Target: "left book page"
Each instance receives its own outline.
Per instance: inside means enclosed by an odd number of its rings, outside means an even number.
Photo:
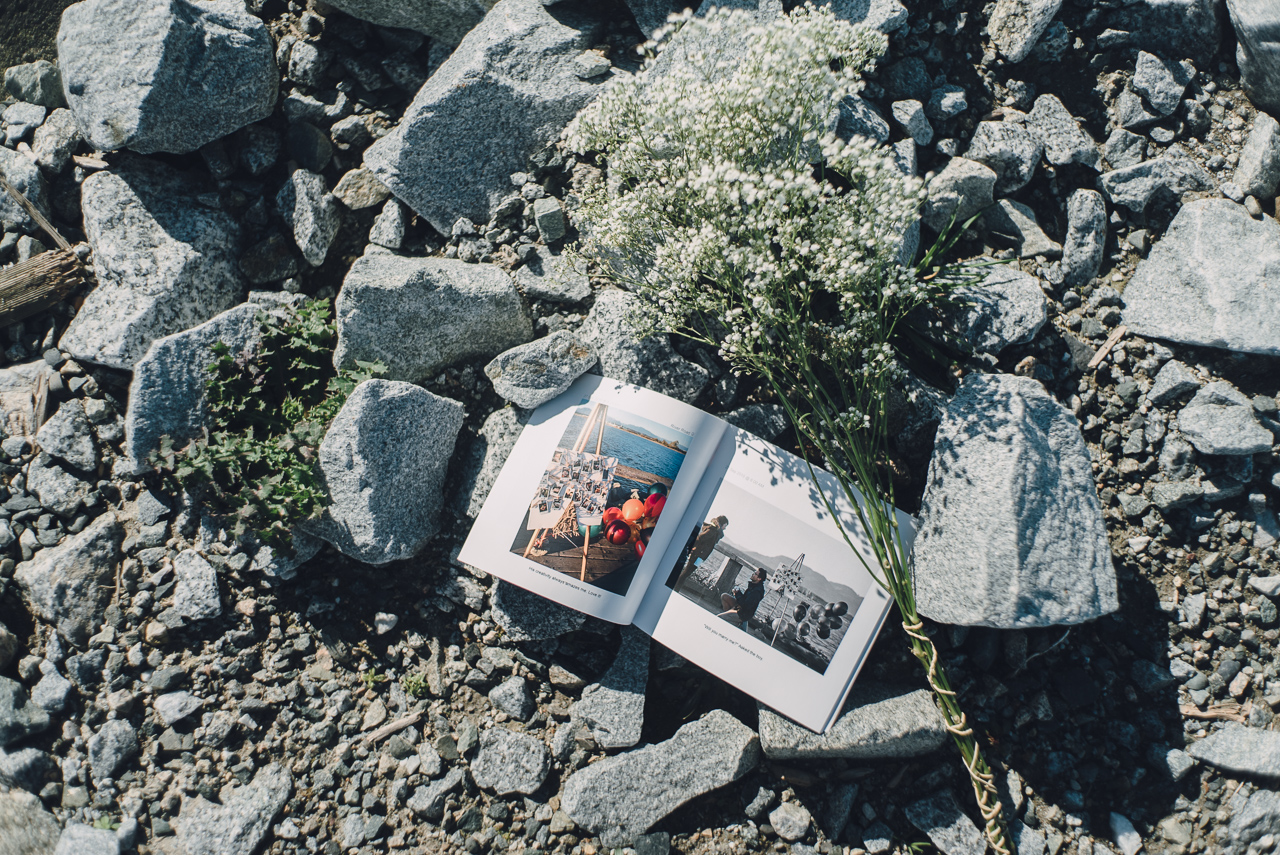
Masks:
[[[611,622],[629,624],[658,569],[726,425],[699,410],[652,391],[590,374],[578,380],[567,392],[535,410],[502,469],[459,555],[460,560],[551,600]]]

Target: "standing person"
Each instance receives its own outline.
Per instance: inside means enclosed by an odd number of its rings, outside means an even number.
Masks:
[[[724,536],[724,530],[729,522],[726,516],[721,515],[703,524],[690,551],[688,559],[677,580],[674,589],[678,591],[689,575],[693,572],[699,559],[704,560],[710,556],[715,547]]]
[[[746,629],[749,621],[755,614],[765,594],[765,584],[768,574],[764,568],[758,568],[750,578],[744,589],[735,589],[732,594],[724,594],[721,598],[721,603],[726,612],[734,612],[741,628]]]

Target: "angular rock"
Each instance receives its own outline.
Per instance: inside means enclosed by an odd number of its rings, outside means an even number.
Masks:
[[[219,616],[222,612],[216,570],[199,553],[190,548],[178,554],[172,562],[177,579],[174,591],[174,607],[178,614],[193,620],[200,620]]]
[[[495,621],[503,630],[507,638],[514,642],[555,638],[581,628],[586,620],[584,614],[500,580],[495,588],[492,600],[492,611]]]
[[[10,848],[5,855],[47,855],[55,849],[62,828],[53,815],[44,809],[38,797],[28,792],[12,791],[0,794],[0,838]]]
[[[599,745],[604,749],[626,748],[636,745],[640,739],[644,718],[645,690],[648,678],[649,654],[649,637],[635,628],[623,627],[622,641],[614,662],[598,683],[586,686],[581,697],[570,709],[570,721],[585,726]]]
[[[857,96],[846,97],[840,104],[836,132],[841,139],[847,140],[855,136],[867,137],[881,143],[888,139],[890,131],[889,123],[869,101]]]
[[[443,369],[461,360],[490,357],[532,338],[532,324],[510,277],[498,267],[438,258],[411,258],[381,254],[361,256],[351,267],[335,304],[338,341],[334,356],[336,367],[352,367],[356,361],[381,361],[388,368],[387,378],[417,383],[434,377]]]
[[[515,274],[515,280],[521,291],[528,297],[567,303],[575,303],[586,299],[592,293],[589,278],[585,272],[575,270],[572,261],[543,247],[533,250]]]
[[[47,185],[36,164],[24,155],[0,145],[0,174],[32,203],[46,217],[50,216]],[[35,232],[39,227],[23,207],[6,192],[0,199],[0,228],[7,231]]]
[[[781,804],[769,813],[769,823],[783,840],[795,842],[802,839],[808,832],[812,824],[812,814],[802,805],[792,800]]]
[[[51,754],[32,747],[21,748],[9,751],[0,746],[0,785],[38,793],[46,783],[59,777],[61,771],[58,759]],[[3,812],[4,808],[0,803],[0,840],[6,840]]]
[[[1236,456],[1252,455],[1269,451],[1276,438],[1259,423],[1248,398],[1226,383],[1219,381],[1204,386],[1178,414],[1178,428],[1198,451],[1205,454]]]
[[[1037,279],[1011,266],[993,266],[981,282],[956,288],[953,292],[954,300],[953,321],[956,331],[974,350],[995,355],[1008,346],[1029,342],[1047,321],[1047,301]]]
[[[1028,56],[1060,8],[1062,0],[998,0],[990,16],[987,27],[990,36],[997,49],[1012,63],[1019,63]]]
[[[332,5],[356,18],[384,27],[413,30],[449,45],[457,44],[474,27],[480,22],[494,5],[494,0],[423,0],[407,3],[402,0],[340,0]]]
[[[347,556],[373,565],[412,557],[436,534],[443,497],[443,481],[464,416],[462,405],[402,381],[368,380],[356,387],[331,424],[319,450],[320,469],[331,503],[320,520],[303,523],[301,529],[334,545]]]
[[[1077,420],[1034,380],[1008,375],[970,374],[945,409],[935,442],[915,546],[916,597],[921,613],[941,622],[1007,628],[1081,623],[1118,609],[1116,579],[1088,452]]]
[[[278,232],[273,232],[263,240],[248,249],[239,261],[240,269],[251,284],[260,285],[283,280],[297,275],[300,268],[294,244],[289,238]]]
[[[895,32],[907,21],[908,13],[905,7],[897,0],[831,0],[829,5],[836,16],[856,24],[861,24],[886,34]]]
[[[973,822],[959,807],[952,790],[943,790],[931,796],[912,803],[904,809],[907,819],[918,829],[927,835],[936,847],[945,855],[983,855],[987,848],[986,839]]]
[[[546,746],[539,738],[526,733],[518,733],[502,727],[494,727],[481,732],[478,755],[470,767],[477,787],[493,790],[499,797],[516,793],[529,794],[535,792],[543,783],[551,767],[551,758]]]
[[[528,681],[519,676],[511,676],[489,692],[489,699],[496,709],[519,721],[526,721],[536,709],[536,702],[529,688]],[[476,598],[482,602],[482,597]]]
[[[1021,258],[1033,258],[1040,255],[1050,258],[1060,257],[1063,246],[1047,236],[1037,223],[1034,212],[1026,205],[1007,199],[1002,199],[984,212],[983,219],[990,234],[1012,242]]]
[[[57,40],[60,71],[69,106],[85,139],[95,148],[106,151],[127,148],[145,154],[160,152],[184,154],[270,115],[277,99],[278,79],[271,36],[262,20],[246,12],[242,4],[223,1],[199,3],[182,0],[142,3],[125,0],[83,0],[63,13]]]
[[[204,706],[204,701],[187,691],[176,691],[157,696],[153,703],[157,716],[165,726],[171,727],[199,710]]]
[[[54,111],[49,117],[35,132],[32,143],[32,151],[36,156],[37,165],[51,175],[56,175],[65,167],[80,140],[79,132],[72,113],[63,107]]]
[[[1146,139],[1141,136],[1120,128],[1116,128],[1111,133],[1104,145],[1104,157],[1113,170],[1119,170],[1141,163],[1146,153]]]
[[[1181,63],[1140,50],[1131,84],[1132,88],[1152,106],[1160,116],[1170,116],[1182,103],[1183,95],[1194,74],[1194,69],[1189,70]]]
[[[932,120],[941,122],[953,117],[968,109],[967,94],[963,87],[953,84],[944,84],[933,90],[925,106],[926,114]],[[877,142],[883,142],[887,137],[888,124],[885,124],[885,138],[877,138]]]
[[[85,228],[93,253],[97,284],[61,338],[58,346],[75,357],[121,369],[131,370],[156,339],[192,328],[241,301],[246,289],[237,264],[240,253],[240,228],[228,214],[205,207],[197,199],[206,189],[201,182],[155,161],[130,158],[88,177],[81,186]]]
[[[599,93],[603,76],[584,81],[575,73],[575,59],[595,43],[592,27],[566,10],[553,17],[539,0],[501,0],[420,89],[396,128],[365,151],[365,164],[394,194],[427,220],[439,233],[448,234],[459,216],[480,223],[488,222],[501,199],[510,191],[509,174],[525,169],[529,156],[555,140],[571,118]]]
[[[667,22],[667,18],[671,13],[680,11],[682,7],[679,3],[672,0],[626,0],[627,5],[640,29],[648,38],[652,38],[653,33]]]
[[[369,233],[369,243],[395,250],[400,248],[403,242],[406,225],[406,214],[404,206],[397,199],[389,199],[386,203],[376,219]]]
[[[1171,146],[1163,156],[1105,173],[1100,178],[1100,187],[1109,200],[1114,204],[1122,205],[1136,212],[1142,212],[1156,193],[1177,196],[1190,192],[1208,190],[1214,187],[1212,178],[1176,146]]]
[[[509,350],[494,358],[484,369],[499,395],[525,409],[533,409],[561,394],[579,377],[598,361],[595,352],[570,332],[562,330]]]
[[[1225,723],[1222,728],[1190,746],[1187,751],[1192,757],[1220,769],[1249,776],[1273,777],[1280,766],[1280,732],[1233,723]]]
[[[438,821],[442,816],[446,797],[463,784],[464,776],[461,768],[454,766],[448,770],[443,778],[417,788],[405,805],[416,814],[434,822]]]
[[[1269,218],[1254,220],[1242,206],[1220,198],[1196,201],[1181,207],[1165,234],[1137,268],[1125,290],[1124,321],[1135,334],[1179,343],[1280,356],[1280,282],[1273,272],[1280,267],[1280,224]]]
[[[31,462],[26,471],[27,490],[34,495],[41,505],[67,520],[77,516],[93,484],[66,469],[48,454],[40,453]]]
[[[1044,145],[1041,136],[1022,124],[1008,121],[987,121],[978,123],[965,156],[970,160],[986,165],[996,173],[995,192],[1003,195],[1017,192],[1030,181],[1038,164]]]
[[[824,734],[817,734],[790,721],[765,707],[759,708],[759,735],[764,754],[774,760],[816,760],[836,758],[863,760],[899,759],[927,754],[941,747],[949,738],[944,721],[928,690],[906,688],[869,682],[864,679],[857,682],[846,705],[846,710]]]
[[[207,424],[206,371],[215,359],[211,346],[218,342],[226,344],[234,358],[255,351],[260,337],[257,321],[258,306],[246,303],[235,307],[198,326],[156,340],[135,367],[125,417],[125,454],[134,468],[140,467],[152,451],[158,449],[161,435],[169,435],[178,448],[197,436]]]
[[[779,404],[751,404],[723,414],[724,420],[735,426],[770,442],[783,433],[790,425],[785,409]]]
[[[19,564],[14,576],[28,609],[39,619],[56,627],[61,636],[81,647],[101,626],[103,612],[114,590],[116,564],[119,559],[119,543],[123,532],[114,514],[109,511],[98,517],[80,533],[73,535],[59,545],[41,551],[30,561]]]
[[[1242,193],[1262,199],[1274,197],[1280,181],[1280,123],[1265,113],[1257,112],[1244,147],[1241,151],[1237,167],[1232,180]]]
[[[333,195],[351,210],[358,210],[382,203],[390,197],[390,190],[365,168],[358,168],[345,173],[333,190]]]
[[[559,240],[565,235],[567,224],[563,207],[559,200],[553,197],[543,197],[533,202],[533,215],[540,236],[544,243],[549,244]]]
[[[913,140],[917,145],[928,145],[933,141],[934,131],[925,113],[923,104],[915,100],[894,101],[891,111],[895,119]]]
[[[1072,192],[1067,201],[1068,230],[1063,245],[1062,269],[1064,287],[1077,288],[1086,285],[1098,274],[1104,257],[1107,234],[1107,221],[1106,208],[1101,195],[1093,190],[1079,189]]]
[[[936,232],[941,232],[953,221],[960,225],[970,217],[993,204],[993,191],[998,179],[997,174],[987,166],[962,157],[952,157],[941,171],[928,184],[929,198],[925,204],[923,221]]]
[[[290,176],[276,197],[276,205],[285,223],[292,231],[295,241],[307,262],[313,266],[321,266],[341,223],[341,216],[335,197],[326,191],[323,176],[304,169],[296,169]]]
[[[1148,400],[1159,407],[1173,402],[1187,393],[1198,390],[1202,384],[1195,372],[1183,363],[1176,360],[1168,360],[1156,374],[1152,387],[1147,393]]]
[[[477,517],[505,461],[531,415],[530,411],[507,407],[496,411],[487,418],[469,447],[459,489],[456,493],[453,505],[455,512],[473,518]]]
[[[1280,791],[1262,788],[1252,792],[1242,805],[1237,806],[1236,798],[1231,801],[1232,809],[1221,851],[1225,855],[1252,855],[1266,851],[1267,839],[1273,842],[1280,831]]]
[[[98,453],[83,405],[79,399],[71,399],[61,404],[55,414],[36,433],[36,443],[49,455],[83,471],[91,472],[97,469]]]
[[[89,740],[87,745],[89,762],[93,780],[96,784],[104,780],[115,778],[122,765],[140,753],[140,747],[134,727],[125,720],[118,719],[105,722],[98,731]]]
[[[178,842],[185,848],[187,855],[251,855],[266,834],[274,817],[287,802],[293,787],[292,775],[284,766],[273,763],[256,772],[249,785],[224,791],[221,804],[214,804],[199,796],[184,798],[179,815],[173,823]]]
[[[632,313],[637,304],[637,297],[620,290],[610,290],[600,294],[578,333],[579,340],[594,348],[599,357],[602,374],[607,377],[646,387],[688,403],[696,399],[711,381],[707,370],[678,355],[664,335],[640,338],[633,324]]]
[[[1251,102],[1260,109],[1280,114],[1280,9],[1269,3],[1259,3],[1252,0],[1227,0],[1226,4],[1237,39],[1236,57],[1242,82]]]
[[[0,748],[3,748],[23,738],[46,730],[50,724],[49,715],[41,708],[30,701],[26,691],[19,683],[6,677],[0,677]]]
[[[1115,113],[1117,123],[1123,128],[1130,130],[1139,130],[1150,126],[1161,120],[1161,115],[1150,108],[1142,98],[1131,89],[1126,88],[1120,95],[1116,102]]]
[[[5,70],[4,77],[5,89],[18,101],[36,104],[52,110],[65,106],[65,101],[61,76],[56,65],[47,60],[41,59],[31,63],[13,66]]]
[[[1204,489],[1198,482],[1190,481],[1171,481],[1158,483],[1152,488],[1151,497],[1152,503],[1164,513],[1188,506],[1201,497],[1204,493]]]
[[[109,829],[101,829],[74,822],[68,822],[59,838],[53,855],[118,855],[121,851],[120,842],[115,833]]]
[[[65,708],[73,691],[72,683],[57,672],[54,665],[46,661],[40,665],[43,676],[31,691],[32,702],[51,714],[61,713]]]
[[[756,734],[724,711],[714,710],[697,721],[684,725],[667,741],[613,756],[573,772],[564,783],[561,807],[578,824],[600,835],[605,845],[626,845],[663,817],[691,799],[743,777],[758,764],[760,752]]]
[[[1109,26],[1128,33],[1130,46],[1174,57],[1186,57],[1206,63],[1217,51],[1221,36],[1219,13],[1221,4],[1213,0],[1138,0],[1110,13],[1108,18]]]

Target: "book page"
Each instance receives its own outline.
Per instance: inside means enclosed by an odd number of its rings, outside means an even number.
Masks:
[[[802,460],[736,428],[728,428],[686,513],[661,582],[655,581],[635,618],[636,625],[667,647],[811,730],[824,731],[845,697],[893,601],[862,565],[825,507]],[[852,541],[873,568],[879,569],[851,504],[839,496],[838,482],[826,472],[815,468]],[[909,515],[898,512],[908,547],[914,533]]]
[[[538,408],[516,443],[459,555],[462,561],[556,602],[615,623],[630,623],[673,538],[695,490],[700,473],[715,450],[725,424],[692,407],[646,389],[592,375],[580,378],[566,393]]]

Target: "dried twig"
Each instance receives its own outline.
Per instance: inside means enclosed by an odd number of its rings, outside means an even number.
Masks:
[[[1246,719],[1241,713],[1241,708],[1238,703],[1227,702],[1209,707],[1203,711],[1192,705],[1181,705],[1180,712],[1184,717],[1202,720],[1226,720],[1245,723]]]
[[[1088,363],[1088,369],[1096,369],[1106,357],[1110,351],[1120,340],[1127,332],[1127,327],[1123,324],[1114,329]]]
[[[10,194],[31,217],[55,242],[63,250],[71,251],[71,245],[55,228],[41,212],[2,176],[0,176],[0,187]]]
[[[366,743],[373,744],[401,730],[408,728],[421,720],[422,712],[415,712],[392,722],[387,724],[365,736]]]

